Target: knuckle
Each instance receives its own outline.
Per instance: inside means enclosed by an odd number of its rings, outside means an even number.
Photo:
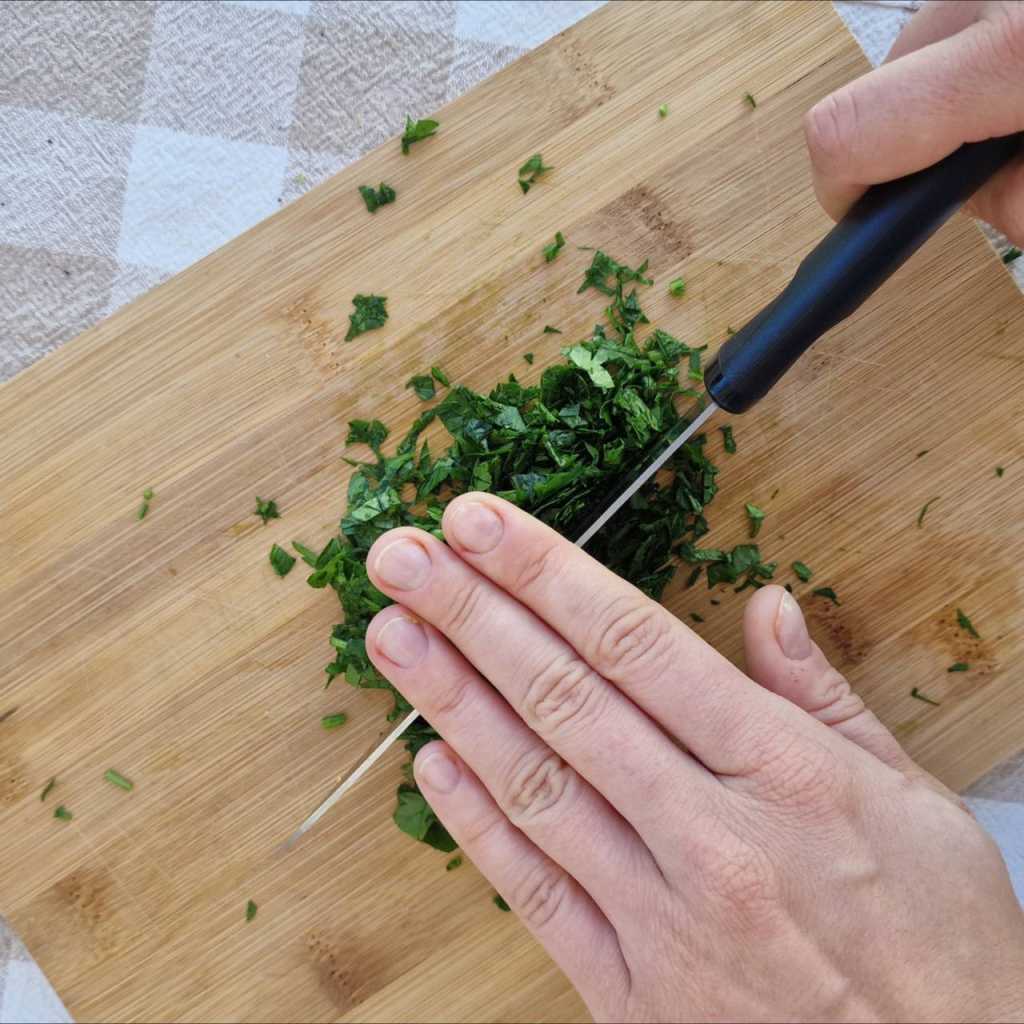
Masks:
[[[1024,70],[1024,14],[1017,4],[1005,11],[1001,17],[995,18],[984,24],[988,31],[984,34],[986,50],[982,55],[983,66],[1006,76],[1014,86],[1019,87],[1021,70]]]
[[[468,824],[461,829],[460,846],[467,850],[472,850],[486,844],[493,838],[500,838],[500,834],[509,827],[506,817],[499,813],[489,813]]]
[[[474,681],[472,677],[465,673],[458,673],[452,676],[444,678],[442,684],[436,691],[431,688],[432,704],[431,713],[440,717],[451,717],[456,716],[468,705]]]
[[[711,905],[732,918],[740,917],[747,925],[757,922],[770,922],[783,902],[784,888],[779,873],[767,853],[756,845],[733,834],[724,842],[703,851],[698,855],[697,864],[704,895]]]
[[[574,771],[559,757],[551,751],[540,752],[532,750],[522,757],[509,776],[504,804],[509,820],[518,827],[525,827],[547,818],[561,819],[574,782]]]
[[[758,793],[762,798],[778,802],[784,802],[801,809],[816,811],[840,805],[846,774],[834,753],[825,746],[794,734],[779,734],[778,730],[761,729],[749,739],[748,748],[753,759]]]
[[[515,593],[529,592],[539,580],[549,580],[557,574],[560,560],[558,543],[544,543],[524,553],[521,563],[516,569],[512,585]]]
[[[603,685],[590,666],[574,655],[561,652],[533,676],[523,694],[523,715],[532,728],[542,735],[571,728],[583,727],[592,722],[599,713]]]
[[[861,697],[853,691],[845,676],[830,665],[818,684],[817,700],[813,706],[805,709],[827,725],[837,725],[848,721],[867,710]]]
[[[637,595],[630,595],[613,603],[606,615],[598,616],[595,628],[599,631],[592,637],[593,661],[596,670],[606,677],[620,678],[644,670],[655,675],[667,670],[673,661],[674,647],[671,623],[666,612],[660,606]]]
[[[452,598],[445,615],[445,626],[444,631],[450,635],[464,633],[476,618],[481,604],[484,599],[484,589],[480,582],[469,580],[452,594]]]
[[[514,904],[520,916],[529,927],[539,930],[545,928],[568,902],[570,882],[567,875],[546,862],[538,865],[526,874],[516,887],[513,897]]]
[[[816,104],[805,114],[803,124],[806,143],[814,168],[828,176],[840,175],[850,153],[851,140],[855,135],[857,124],[857,108],[853,90],[844,88],[827,96]]]

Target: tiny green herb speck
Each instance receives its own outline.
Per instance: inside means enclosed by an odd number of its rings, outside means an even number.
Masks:
[[[111,768],[104,773],[103,779],[130,793],[135,786],[132,782],[115,769]]]
[[[275,543],[273,544],[269,554],[269,561],[275,573],[282,578],[288,574],[294,566],[296,559],[281,547]]]
[[[256,504],[255,515],[261,518],[264,526],[271,519],[276,519],[281,517],[275,500],[265,500],[256,495]]]

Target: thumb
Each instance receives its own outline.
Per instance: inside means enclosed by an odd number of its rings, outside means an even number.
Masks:
[[[777,586],[766,586],[755,593],[746,606],[744,618],[744,638],[748,674],[755,682],[793,703],[909,779],[922,780],[962,807],[959,798],[914,762],[891,733],[865,705],[842,674],[830,664],[822,651],[811,639],[799,604],[787,591]]]

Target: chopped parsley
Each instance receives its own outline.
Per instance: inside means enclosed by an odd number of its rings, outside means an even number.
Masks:
[[[544,165],[540,153],[532,155],[518,170],[518,184],[524,194],[528,192],[532,185],[536,183],[539,177],[554,168]]]
[[[149,511],[150,503],[154,496],[154,491],[150,488],[146,488],[143,492],[142,501],[137,512],[137,520],[143,520]]]
[[[246,903],[245,914],[245,919],[248,924],[250,922],[256,917],[258,909],[257,904],[251,899]]]
[[[743,97],[752,110],[757,108],[757,102],[753,96],[750,92],[745,92]]]
[[[566,243],[563,235],[560,231],[555,234],[554,242],[547,245],[542,250],[545,261],[550,262],[554,261]]]
[[[981,639],[979,634],[968,616],[958,607],[956,611],[957,626],[966,632],[975,639]]]
[[[54,818],[64,821],[71,821],[73,817],[72,813],[63,804],[56,807],[54,814]]]
[[[406,388],[412,388],[420,399],[424,401],[432,400],[436,394],[435,383],[433,377],[429,375],[414,375],[406,384]]]
[[[396,190],[381,181],[379,189],[375,190],[370,186],[361,185],[357,188],[368,210],[372,215],[381,206],[393,203],[396,198]]]
[[[56,777],[51,777],[42,790],[40,797],[41,802],[45,801],[50,792],[52,791],[55,786],[57,781]]]
[[[286,576],[294,566],[296,559],[281,547],[275,543],[273,544],[269,554],[269,561],[275,573],[280,577]]]
[[[420,791],[411,783],[403,783],[398,790],[398,802],[393,816],[395,822],[402,831],[439,850],[449,853],[456,849],[457,845],[435,814]],[[418,743],[417,749],[437,735],[420,719],[410,730],[421,734],[425,728],[434,735]]]
[[[650,322],[640,312],[635,290],[631,294],[630,299],[622,299],[623,287],[627,284],[634,282],[644,285],[650,285],[654,281],[644,276],[648,265],[647,259],[635,270],[610,258],[602,250],[595,250],[591,265],[584,273],[584,279],[576,293],[579,294],[592,287],[608,297],[619,297],[624,313],[627,302],[638,315],[632,318],[633,324]],[[690,350],[684,346],[685,352]]]
[[[559,329],[549,325],[545,325],[543,329],[542,333],[547,334],[562,334],[563,332]]]
[[[326,730],[332,730],[340,727],[346,724],[348,719],[346,713],[335,713],[321,718],[321,726]]]
[[[463,860],[462,856],[458,855],[449,860],[446,865],[446,871],[451,871],[456,869],[463,864]]]
[[[412,144],[427,138],[435,134],[439,126],[439,122],[432,119],[421,119],[414,122],[407,116],[405,129],[401,141],[401,148],[403,155],[407,155]]]
[[[134,787],[133,783],[115,769],[111,768],[104,773],[103,779],[128,792],[132,791]]]
[[[1012,246],[1004,252],[1002,256],[1002,262],[1007,265],[1011,264],[1021,256],[1021,249],[1015,246]]]
[[[661,104],[658,109],[658,114],[660,118],[666,118],[669,112],[668,104]]]
[[[917,687],[913,687],[910,693],[911,697],[936,707],[941,706],[941,702],[932,699],[923,694]]]
[[[936,497],[931,499],[923,505],[917,517],[917,527],[922,529],[924,518],[929,508],[938,498]]]
[[[791,566],[794,572],[801,581],[807,582],[812,578],[813,572],[805,563],[798,561],[794,561]]]
[[[528,352],[524,353],[523,357],[527,364],[532,365],[534,362],[534,353]]]
[[[349,316],[350,325],[344,340],[349,341],[368,331],[381,327],[388,319],[386,308],[387,297],[357,294],[353,299],[354,312]]]
[[[729,454],[735,454],[737,450],[736,443],[734,437],[732,425],[727,425],[719,428],[723,436],[723,447],[725,452]]]
[[[501,895],[496,893],[491,900],[498,909],[504,912],[510,912],[511,908]]]
[[[834,590],[830,587],[822,587],[811,590],[813,595],[822,597],[831,601],[834,605],[839,606],[841,604]]]
[[[261,518],[264,526],[271,519],[276,519],[281,517],[275,500],[265,500],[256,495],[256,506],[255,515]]]
[[[686,286],[685,281],[681,278],[676,278],[670,282],[668,290],[671,295],[677,298],[681,297],[685,294]]]
[[[695,612],[691,612],[690,615],[691,620],[697,623],[703,623],[705,620],[700,614]]]
[[[450,387],[450,381],[446,373],[437,366],[431,366],[431,376],[441,385],[446,388]]]
[[[995,475],[1000,478],[1004,475],[1005,471],[1004,467],[998,465],[995,469]]]
[[[947,669],[947,673],[956,673],[967,672],[969,669],[969,664],[965,662],[956,662]]]
[[[749,534],[751,538],[756,537],[762,527],[766,514],[762,509],[757,506],[750,503],[746,503],[745,508],[749,523]]]

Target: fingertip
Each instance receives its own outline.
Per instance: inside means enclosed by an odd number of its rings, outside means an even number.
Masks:
[[[453,751],[444,741],[436,740],[425,745],[416,755],[413,765],[414,778],[419,786],[426,794],[435,793],[442,795],[450,793],[458,786],[462,776],[461,765]]]

